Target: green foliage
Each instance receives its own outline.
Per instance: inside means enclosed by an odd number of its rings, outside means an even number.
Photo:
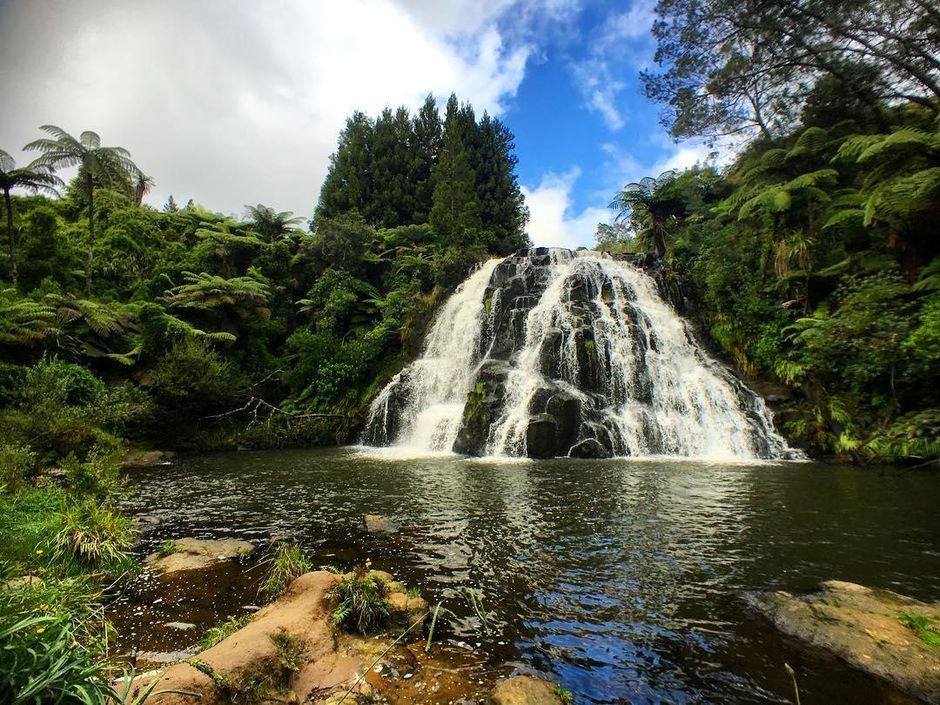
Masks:
[[[133,562],[127,551],[134,541],[134,534],[130,521],[127,517],[99,504],[90,498],[64,507],[60,514],[61,528],[54,540],[53,545],[58,556],[69,555],[86,564],[105,567],[112,572],[121,572],[120,568],[130,566]]]
[[[883,110],[883,117],[897,122],[890,128],[877,124],[864,131],[855,123],[807,124],[778,139],[752,143],[723,175],[705,168],[628,185],[613,204],[625,215],[624,233],[652,233],[656,215],[663,242],[606,231],[601,234],[616,248],[665,246],[665,258],[690,278],[698,290],[711,336],[745,374],[768,374],[797,388],[807,398],[788,422],[790,430],[815,450],[883,461],[923,461],[938,457],[934,414],[940,401],[940,314],[937,245],[932,231],[935,213],[940,212],[940,192],[932,187],[940,161],[938,124],[923,107]]]
[[[897,618],[901,623],[912,630],[929,646],[935,648],[940,648],[940,625],[925,615],[916,612],[912,610],[906,610]]]
[[[105,666],[97,662],[94,653],[77,643],[71,621],[65,616],[31,616],[12,621],[8,615],[0,613],[0,670],[4,674],[0,681],[0,700],[11,705],[32,705],[36,703],[58,703],[73,705],[103,705],[112,702]]]
[[[389,618],[388,587],[384,581],[369,573],[366,567],[357,567],[351,575],[343,576],[340,581],[331,591],[330,596],[338,602],[333,614],[333,623],[348,631],[357,631],[365,636],[383,627]]]
[[[296,638],[282,628],[270,637],[278,653],[279,658],[284,668],[291,672],[297,672],[302,664],[303,648]]]
[[[158,554],[164,557],[174,554],[180,551],[175,541],[171,539],[168,539],[161,543],[158,549]]]
[[[284,592],[294,579],[311,570],[312,564],[297,543],[277,545],[266,577],[260,588],[259,592],[271,599],[277,598]]]
[[[241,629],[251,621],[253,615],[247,614],[240,617],[230,617],[220,624],[210,628],[199,643],[199,647],[200,651],[208,650]]]

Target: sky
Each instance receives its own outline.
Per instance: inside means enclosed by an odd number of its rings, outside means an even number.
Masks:
[[[450,92],[504,121],[516,136],[517,170],[531,215],[527,231],[535,244],[572,247],[592,245],[596,224],[613,217],[607,203],[624,184],[705,160],[709,151],[703,144],[674,143],[658,123],[659,107],[644,100],[638,74],[653,66],[653,0],[300,0],[0,0],[0,145],[23,165],[34,156],[18,149],[40,135],[38,125],[53,123],[73,133],[96,130],[106,146],[124,146],[156,185],[145,201],[159,209],[171,193],[180,205],[190,199],[210,209],[241,216],[247,204],[263,204],[310,218],[340,130],[354,109],[377,115],[385,106],[417,109],[429,92],[443,105]]]

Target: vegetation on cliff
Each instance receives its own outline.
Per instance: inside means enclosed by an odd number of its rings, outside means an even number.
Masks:
[[[754,135],[727,169],[700,167],[628,184],[611,203],[620,216],[616,225],[599,227],[597,244],[607,250],[655,249],[696,283],[711,336],[745,373],[771,376],[798,389],[804,400],[786,419],[785,429],[819,452],[845,454],[864,459],[923,461],[940,457],[940,253],[935,235],[940,216],[940,67],[931,53],[940,26],[934,9],[918,0],[830,4],[785,2],[750,6],[661,0],[654,29],[662,71],[644,74],[648,97],[664,103],[663,121],[676,137]]]

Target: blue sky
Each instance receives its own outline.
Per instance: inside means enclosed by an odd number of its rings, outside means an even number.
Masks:
[[[280,0],[266,4],[241,0],[137,0],[6,0],[0,3],[0,82],[4,87],[4,118],[0,123],[0,147],[26,162],[18,147],[36,137],[39,124],[55,123],[72,132],[94,129],[106,144],[126,146],[157,185],[147,202],[159,207],[171,193],[182,203],[189,198],[213,209],[240,215],[245,204],[260,202],[309,217],[343,121],[355,108],[375,113],[387,105],[417,108],[429,91],[443,100],[451,92],[504,120],[516,135],[519,174],[532,215],[528,232],[537,244],[591,245],[596,222],[611,218],[606,204],[623,183],[703,160],[709,151],[699,144],[674,144],[657,123],[658,108],[643,99],[637,72],[651,64],[654,48],[650,33],[654,0],[611,2],[579,0]]]

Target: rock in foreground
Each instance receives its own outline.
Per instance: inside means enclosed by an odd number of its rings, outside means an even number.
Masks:
[[[772,621],[780,631],[832,652],[853,666],[890,681],[901,689],[930,703],[940,703],[940,647],[929,645],[917,628],[906,625],[915,621],[940,627],[940,603],[924,603],[889,591],[868,588],[857,584],[839,581],[826,581],[816,592],[801,596],[781,591],[746,595],[748,604]]]
[[[173,552],[166,555],[158,553],[152,554],[146,558],[145,562],[151,570],[165,575],[183,571],[204,569],[222,561],[230,560],[250,554],[255,548],[250,542],[235,539],[203,540],[192,538],[183,538],[173,541]]]
[[[499,683],[494,689],[490,697],[490,705],[565,705],[566,699],[559,688],[550,682],[530,676],[515,676]]]

